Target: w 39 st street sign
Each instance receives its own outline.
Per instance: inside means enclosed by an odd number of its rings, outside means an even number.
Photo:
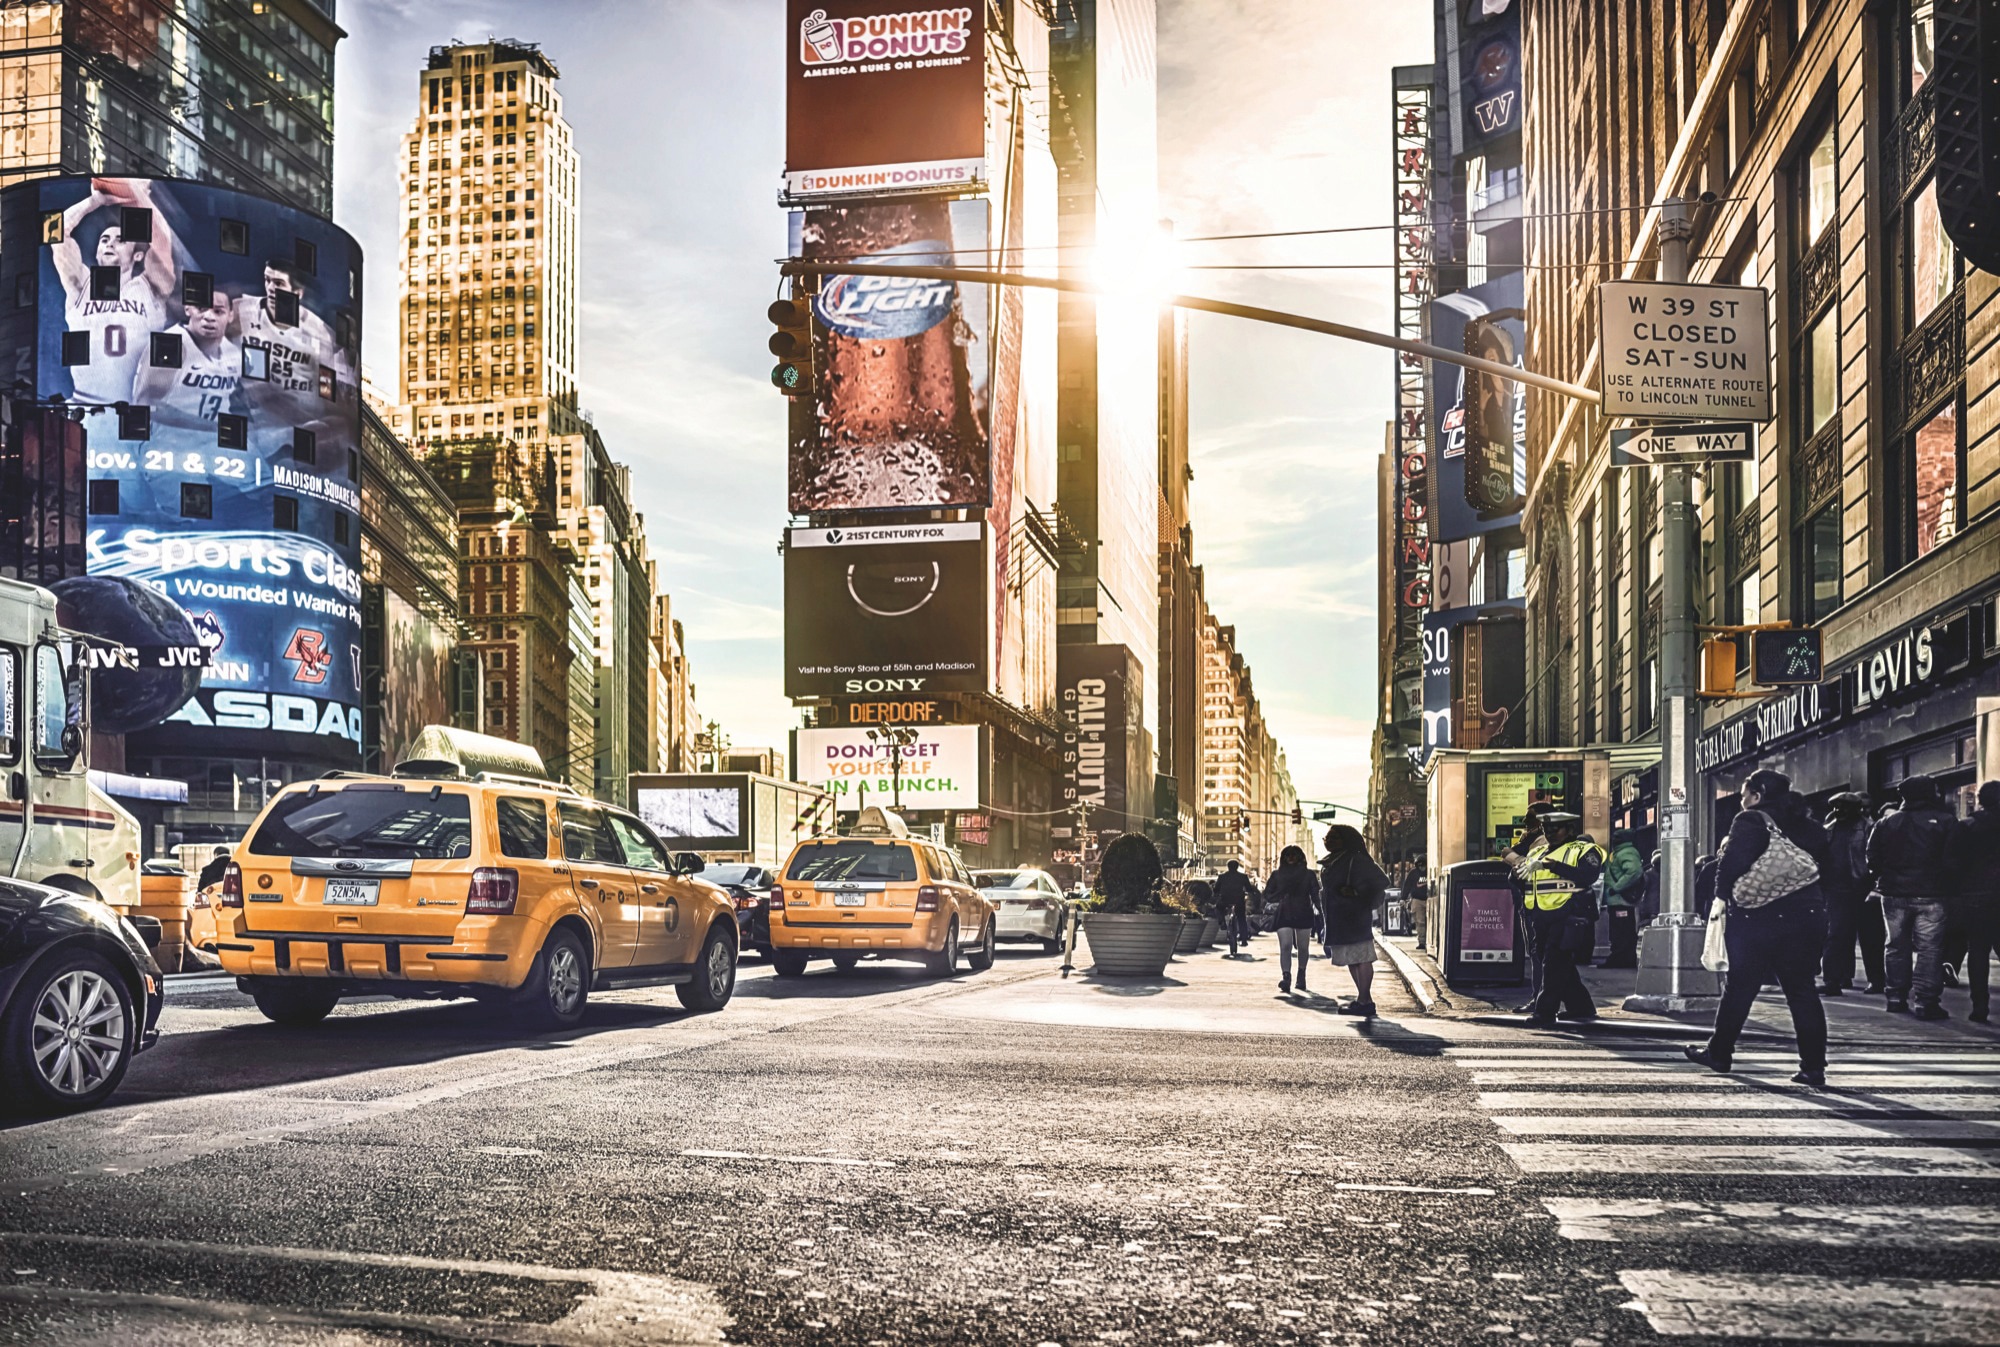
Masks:
[[[1748,422],[1716,422],[1685,425],[1660,425],[1611,430],[1610,435],[1611,464],[1614,468],[1663,466],[1673,464],[1701,465],[1713,462],[1752,462],[1756,451],[1755,424]]]
[[[1760,287],[1654,282],[1605,282],[1599,285],[1600,325],[1601,413],[1607,417],[1768,422],[1773,417],[1767,292]]]

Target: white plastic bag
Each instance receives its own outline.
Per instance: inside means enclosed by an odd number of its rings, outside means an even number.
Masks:
[[[1728,961],[1725,939],[1726,905],[1720,897],[1713,901],[1705,930],[1701,959],[1702,966],[1710,972],[1723,973],[1727,971]]]

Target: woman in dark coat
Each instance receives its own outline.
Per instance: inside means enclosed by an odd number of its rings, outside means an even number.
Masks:
[[[1723,844],[1716,869],[1716,892],[1728,906],[1724,936],[1729,961],[1728,974],[1711,1038],[1705,1047],[1683,1049],[1690,1059],[1723,1073],[1730,1069],[1734,1048],[1758,991],[1773,979],[1781,985],[1793,1020],[1802,1066],[1793,1081],[1822,1088],[1826,1082],[1827,1026],[1815,979],[1826,938],[1826,909],[1818,876],[1828,864],[1830,843],[1826,830],[1810,818],[1805,800],[1792,791],[1788,776],[1762,769],[1749,776],[1741,795],[1742,806]],[[1755,907],[1743,904],[1752,886],[1737,890],[1772,846],[1774,837],[1781,836],[1812,859],[1812,878],[1778,897]]]
[[[1357,999],[1342,1008],[1342,1013],[1371,1016],[1376,1012],[1371,993],[1375,956],[1372,919],[1390,885],[1386,876],[1367,853],[1362,835],[1350,825],[1334,824],[1324,836],[1328,854],[1320,861],[1320,886],[1327,957],[1331,962],[1345,966],[1357,989]]]
[[[1274,931],[1277,937],[1281,969],[1280,994],[1289,994],[1292,989],[1291,965],[1294,952],[1297,956],[1297,987],[1300,993],[1306,993],[1306,969],[1314,929],[1317,925],[1319,885],[1303,850],[1296,846],[1287,846],[1281,854],[1279,867],[1271,875],[1264,889],[1266,902],[1275,909]]]

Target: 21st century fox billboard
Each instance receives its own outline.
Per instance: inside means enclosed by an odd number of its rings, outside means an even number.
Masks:
[[[786,197],[794,202],[845,195],[881,195],[975,187],[985,180],[984,3],[940,6],[897,0],[788,0]]]
[[[794,698],[844,697],[989,691],[990,672],[990,561],[983,522],[944,522],[872,527],[787,530],[785,562],[785,695]]]
[[[200,690],[145,741],[148,751],[346,762],[358,759],[362,739],[359,350],[361,253],[353,238],[324,219],[248,194],[178,181],[76,177],[25,182],[0,194],[0,246],[14,302],[0,306],[0,358],[42,398],[106,410],[83,417],[89,439],[87,552],[90,575],[123,578],[165,594],[189,614],[208,653]],[[120,403],[148,409],[150,425],[124,424],[109,409]]]

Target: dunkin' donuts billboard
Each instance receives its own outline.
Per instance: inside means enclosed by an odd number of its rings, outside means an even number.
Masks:
[[[883,195],[941,189],[962,191],[985,181],[984,3],[943,6],[899,0],[788,0],[786,198],[795,202],[844,195]]]
[[[789,508],[795,515],[838,510],[981,507],[991,504],[989,286],[854,274],[825,276],[814,304],[818,394],[810,416],[799,418],[789,458]],[[803,258],[917,266],[986,266],[988,201],[911,198],[898,201],[810,209],[793,215],[792,254]]]

